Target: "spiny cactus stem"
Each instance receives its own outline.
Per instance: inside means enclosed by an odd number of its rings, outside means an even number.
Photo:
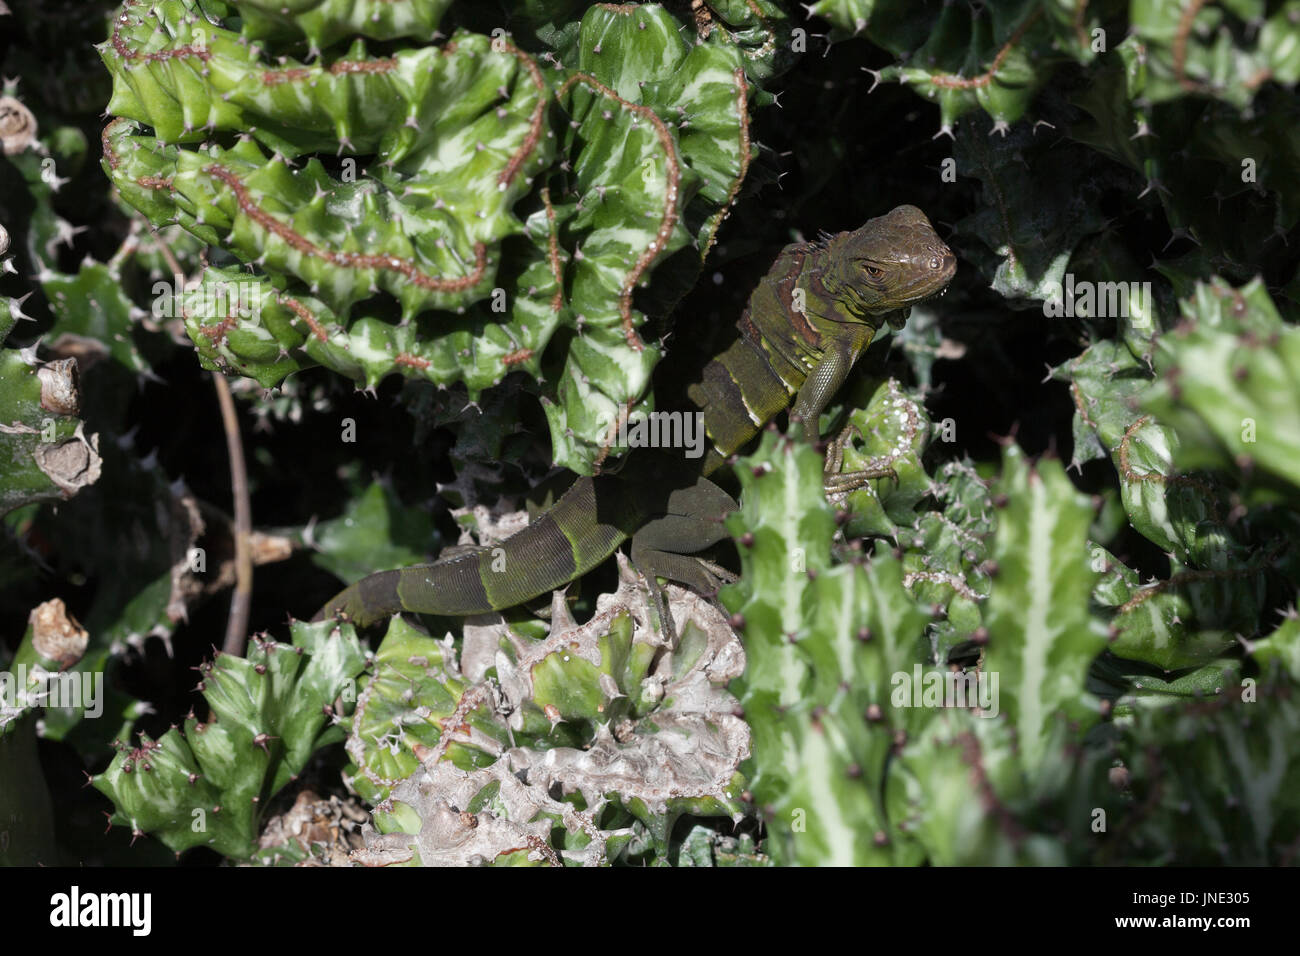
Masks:
[[[631,306],[633,291],[643,275],[667,244],[669,235],[677,221],[681,172],[673,136],[661,118],[650,107],[631,103],[588,74],[579,73],[570,77],[557,91],[557,98],[563,98],[578,82],[587,85],[603,96],[613,100],[623,108],[647,120],[653,128],[663,148],[667,170],[667,185],[664,211],[657,234],[642,253],[625,278],[620,297],[620,311],[623,321],[624,334],[629,347],[639,352],[644,350],[644,346],[636,332],[632,321]]]

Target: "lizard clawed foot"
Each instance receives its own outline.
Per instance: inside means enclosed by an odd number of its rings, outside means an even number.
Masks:
[[[697,557],[694,559],[698,562],[702,574],[706,576],[709,582],[709,590],[700,592],[714,597],[721,587],[736,582],[740,577],[721,565],[703,558]]]
[[[867,485],[870,481],[882,478],[890,478],[898,482],[898,474],[892,467],[883,466],[878,468],[865,469],[853,472],[829,474],[824,474],[824,490],[827,496],[848,494]]]
[[[716,604],[716,595],[721,586],[737,581],[737,576],[722,566],[698,556],[677,554],[639,547],[634,538],[632,564],[646,580],[657,617],[668,646],[675,646],[678,637],[666,594],[657,579],[661,577],[687,587]]]
[[[866,468],[850,472],[842,472],[845,445],[857,430],[856,426],[849,423],[827,447],[823,477],[824,492],[828,497],[845,495],[865,486],[871,481],[882,478],[890,478],[898,482],[898,474],[887,459],[878,459],[880,464],[873,464]]]
[[[716,594],[720,586],[736,579],[726,568],[699,556],[699,552],[723,540],[727,535],[722,519],[738,508],[737,502],[716,485],[702,477],[689,486],[674,490],[669,497],[665,513],[648,521],[632,535],[630,553],[631,563],[646,578],[660,628],[670,646],[675,646],[677,637],[668,602],[657,579],[661,577],[685,586],[706,597]]]

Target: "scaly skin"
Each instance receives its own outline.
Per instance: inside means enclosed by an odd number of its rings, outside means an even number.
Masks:
[[[509,608],[558,588],[593,569],[630,537],[633,561],[650,580],[665,628],[672,630],[655,577],[663,576],[707,592],[726,572],[691,555],[718,542],[725,533],[718,519],[736,507],[733,500],[705,478],[745,445],[770,420],[790,405],[810,443],[818,441],[818,418],[883,324],[901,328],[912,305],[941,292],[955,274],[956,260],[919,208],[903,205],[849,233],[786,247],[752,294],[738,325],[740,338],[708,364],[687,395],[702,412],[709,443],[707,454],[695,462],[663,453],[638,452],[621,473],[579,478],[548,512],[500,545],[436,562],[373,574],[346,588],[317,613],[316,620],[338,615],[364,627],[403,610],[459,617]],[[881,474],[860,472],[826,475],[828,490],[845,491]],[[838,438],[827,459],[837,458]]]

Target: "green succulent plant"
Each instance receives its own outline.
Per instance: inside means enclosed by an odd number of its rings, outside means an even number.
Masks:
[[[1299,7],[1293,0],[1215,4],[1064,0],[973,5],[854,0],[593,4],[564,0],[7,0],[0,109],[0,605],[0,674],[103,681],[97,702],[0,698],[0,862],[141,863],[204,846],[237,864],[486,865],[1270,865],[1294,862],[1297,843],[1300,519]],[[553,464],[584,474],[631,466],[609,423],[687,395],[696,360],[716,354],[779,247],[861,222],[902,201],[922,207],[961,261],[950,289],[873,347],[820,422],[822,436],[845,434],[843,469],[891,469],[852,493],[824,496],[821,457],[781,424],[716,476],[740,497],[718,559],[740,574],[717,598],[666,586],[680,640],[663,643],[642,580],[622,560],[538,604],[468,621],[396,616],[372,650],[348,627],[284,621],[313,612],[337,583],[499,541],[553,485]],[[285,631],[206,664],[197,694],[173,687],[226,621],[199,608],[236,579],[227,465],[203,367],[229,376],[241,411],[257,560],[253,630]],[[324,847],[293,828],[300,812],[349,811],[354,840]],[[84,793],[59,789],[82,768],[99,771]]]
[[[666,854],[676,820],[683,815],[740,817],[743,782],[737,767],[748,754],[750,735],[724,685],[744,668],[744,652],[720,611],[686,590],[670,586],[669,607],[678,623],[678,644],[664,647],[651,624],[651,604],[646,584],[621,560],[619,588],[598,598],[593,618],[579,625],[558,594],[547,623],[488,616],[466,625],[462,647],[428,638],[395,617],[376,655],[376,668],[360,692],[348,742],[353,789],[379,808],[365,863],[467,864],[473,856],[494,863],[538,862],[592,865],[626,855]],[[455,813],[489,814],[478,824],[455,819]],[[533,850],[524,855],[515,851],[525,831]],[[553,824],[564,832],[558,844],[548,835]],[[472,826],[475,840],[467,844],[460,836]],[[538,827],[534,812],[555,823]],[[418,849],[413,857],[410,839],[418,835]],[[562,802],[549,796],[558,787]]]
[[[337,720],[355,699],[356,681],[366,665],[366,655],[353,634],[323,625],[293,624],[291,644],[257,641],[245,657],[220,655],[202,668],[199,687],[210,710],[206,719],[188,716],[183,732],[175,727],[155,740],[143,735],[134,746],[123,741],[111,764],[92,783],[115,803],[111,823],[129,826],[133,835],[152,834],[177,853],[194,846],[209,846],[228,858],[251,861],[259,856],[260,819],[272,798],[301,772],[315,751],[343,737]],[[261,854],[264,862],[280,862],[274,853]]]
[[[274,385],[296,369],[318,363],[367,386],[395,373],[468,388],[471,400],[515,370],[535,381],[549,422],[555,462],[586,472],[612,451],[605,425],[627,403],[653,404],[648,378],[662,350],[638,331],[647,318],[632,300],[656,268],[689,244],[706,253],[750,166],[750,76],[771,73],[782,12],[773,4],[732,5],[738,21],[692,47],[678,33],[679,22],[659,6],[593,6],[559,48],[540,57],[520,49],[500,28],[489,36],[462,29],[435,43],[448,2],[421,0],[394,10],[322,3],[288,7],[257,3],[218,5],[239,28],[225,28],[189,0],[147,4],[128,0],[100,52],[114,77],[113,120],[104,131],[104,168],[125,199],[158,226],[174,223],[256,269],[254,276],[213,268],[186,301],[186,328],[206,363]],[[389,56],[371,56],[361,38],[310,63],[293,57],[304,39],[316,51],[354,33],[399,44]],[[698,257],[673,268],[678,286],[698,271]]]

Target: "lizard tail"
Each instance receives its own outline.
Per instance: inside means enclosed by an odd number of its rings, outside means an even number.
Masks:
[[[315,615],[314,622],[339,616],[363,628],[403,611],[450,616],[467,616],[513,607],[560,587],[604,561],[626,538],[637,517],[629,512],[626,491],[620,492],[613,477],[579,478],[546,514],[501,543],[436,562],[374,573],[342,590]]]
[[[337,617],[345,619],[363,628],[403,609],[398,593],[401,570],[390,570],[372,574],[351,585],[336,595],[313,616],[313,623]]]

